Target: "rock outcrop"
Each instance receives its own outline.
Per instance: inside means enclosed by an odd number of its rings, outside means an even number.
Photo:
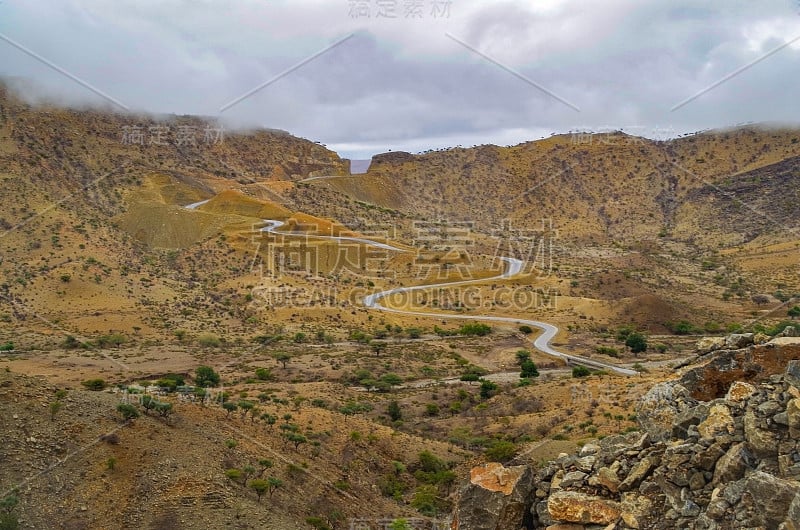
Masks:
[[[654,386],[643,398],[637,410],[642,431],[613,436],[585,445],[578,454],[563,456],[538,468],[523,486],[520,480],[505,485],[502,491],[492,491],[491,481],[473,481],[459,501],[454,528],[465,530],[489,528],[530,529],[700,529],[763,528],[785,530],[800,530],[800,360],[784,360],[798,351],[780,351],[781,346],[753,345],[751,336],[736,336],[726,339],[724,345],[752,344],[744,349],[723,351],[706,366],[689,370],[681,379]],[[709,388],[703,377],[715,377],[715,372],[726,366],[741,376],[766,352],[774,355],[747,381],[736,380],[714,391],[720,396],[705,401],[696,397],[696,390]],[[514,466],[514,476],[525,477],[527,466]],[[782,363],[783,372],[774,373],[777,360]],[[520,511],[522,505],[528,513],[513,519]],[[480,509],[487,519],[479,521]],[[493,473],[491,466],[484,473]]]
[[[477,530],[501,530],[509,528],[518,528],[525,517],[529,504],[528,499],[531,494],[533,472],[529,466],[505,467],[498,463],[489,463],[472,469],[469,483],[460,493],[458,507],[453,519],[453,528],[459,528]]]

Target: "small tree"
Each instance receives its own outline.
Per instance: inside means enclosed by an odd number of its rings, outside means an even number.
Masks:
[[[630,350],[631,352],[635,354],[646,351],[648,346],[646,337],[642,334],[637,332],[631,332],[626,339],[625,344]]]
[[[295,450],[298,451],[300,445],[308,442],[307,438],[304,435],[292,432],[287,432],[286,437],[290,442],[294,444]]]
[[[275,477],[270,477],[267,479],[268,485],[270,499],[275,491],[283,486],[283,481]]]
[[[277,421],[277,416],[267,413],[265,413],[261,415],[261,419],[265,422],[270,429],[270,431]]]
[[[385,383],[391,386],[395,386],[399,385],[403,383],[403,379],[395,373],[388,373],[381,376],[380,380]]]
[[[572,377],[577,378],[585,377],[590,375],[591,371],[586,367],[582,365],[578,365],[573,368],[572,373]]]
[[[218,386],[220,381],[220,376],[210,366],[200,365],[195,372],[195,381],[197,386],[204,387],[209,387]]]
[[[241,409],[243,418],[250,412],[255,410],[255,405],[253,402],[245,400],[240,400],[238,403],[238,407]]]
[[[382,341],[372,341],[370,345],[371,348],[377,356],[380,356],[380,353],[384,351],[387,347],[387,343]]]
[[[387,412],[390,419],[394,422],[402,420],[402,411],[397,401],[395,400],[389,403],[387,407]]]
[[[119,403],[116,409],[118,413],[122,416],[123,420],[128,421],[139,417],[139,413],[135,406],[131,404],[127,403]]]
[[[260,469],[259,476],[263,476],[263,475],[266,471],[268,469],[272,468],[274,464],[273,464],[272,460],[268,459],[260,459],[258,463],[259,463]]]
[[[525,363],[525,362],[530,360],[530,352],[526,350],[520,350],[515,353],[517,364],[521,366]]]
[[[287,365],[287,363],[291,360],[291,356],[287,353],[279,353],[275,355],[275,359],[279,362],[281,363],[283,368],[286,369]]]
[[[792,319],[794,319],[800,316],[800,306],[795,305],[787,311],[787,315]]]
[[[488,399],[494,395],[498,388],[497,384],[491,381],[482,378],[480,388],[480,396],[484,399]]]
[[[249,482],[249,487],[255,491],[257,495],[259,503],[264,493],[266,493],[269,489],[269,484],[266,480],[260,479],[254,479]]]
[[[539,373],[538,369],[535,363],[529,359],[527,359],[521,363],[521,367],[520,378],[538,377]]]
[[[233,412],[237,410],[239,406],[235,403],[226,401],[222,405],[223,408],[226,412],[226,417],[229,417],[231,412]]]

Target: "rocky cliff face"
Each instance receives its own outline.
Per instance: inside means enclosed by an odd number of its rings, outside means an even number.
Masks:
[[[791,530],[800,529],[800,365],[797,341],[777,340],[766,344],[738,347],[753,342],[752,336],[721,342],[715,347],[739,349],[716,350],[699,357],[705,364],[689,369],[680,379],[655,386],[642,400],[637,409],[642,431],[609,437],[583,446],[578,454],[566,455],[535,470],[530,466],[492,467],[491,474],[515,477],[505,488],[489,488],[473,474],[473,479],[463,490],[452,522],[455,530],[489,529],[547,528],[552,530],[609,529],[706,529],[761,528]],[[724,396],[709,398],[709,389],[720,390],[725,381]],[[511,521],[510,514],[521,514]]]

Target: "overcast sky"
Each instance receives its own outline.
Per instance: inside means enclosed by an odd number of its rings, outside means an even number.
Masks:
[[[451,0],[1,0],[0,5],[0,75],[29,78],[49,96],[68,102],[106,104],[157,113],[220,115],[231,124],[275,127],[327,145],[345,157],[362,158],[390,150],[422,151],[429,148],[490,143],[506,145],[578,129],[622,129],[641,136],[658,137],[752,121],[797,121],[800,114],[800,39],[800,5],[800,0],[535,0],[519,1]]]

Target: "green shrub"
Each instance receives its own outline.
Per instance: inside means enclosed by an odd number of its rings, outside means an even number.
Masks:
[[[576,378],[585,377],[591,375],[591,370],[586,367],[582,365],[578,365],[573,368],[572,373],[572,377]]]
[[[119,403],[116,408],[117,412],[121,415],[124,420],[130,420],[139,417],[139,413],[135,406],[131,404],[127,403]]]
[[[91,379],[81,382],[81,385],[87,389],[93,391],[99,391],[103,390],[107,387],[107,383],[102,379],[98,378],[96,379]]]
[[[505,440],[497,440],[484,452],[486,458],[490,460],[503,463],[513,458],[518,449],[515,443]]]
[[[485,324],[479,323],[469,323],[462,325],[459,329],[459,334],[467,336],[483,336],[488,335],[491,331],[491,327]]]

